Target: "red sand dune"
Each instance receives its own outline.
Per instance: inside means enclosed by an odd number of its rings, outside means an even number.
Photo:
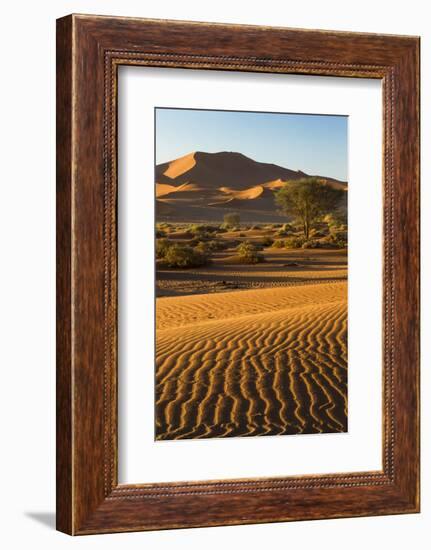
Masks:
[[[156,198],[169,202],[171,208],[167,211],[165,207],[158,208],[158,215],[176,219],[206,219],[211,218],[222,219],[225,208],[232,210],[239,209],[244,213],[249,212],[249,218],[258,221],[261,212],[262,221],[277,221],[273,219],[269,220],[268,216],[275,218],[280,217],[275,206],[273,193],[289,181],[307,177],[304,172],[292,170],[278,165],[258,162],[240,153],[230,152],[207,153],[203,152],[193,152],[180,158],[155,166],[156,182]],[[334,179],[318,176],[332,186],[347,190],[347,184]]]

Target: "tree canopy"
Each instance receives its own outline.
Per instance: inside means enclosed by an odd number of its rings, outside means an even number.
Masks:
[[[276,194],[275,200],[277,204],[285,214],[292,216],[302,225],[305,238],[308,239],[310,234],[310,230],[315,222],[325,215],[337,209],[345,195],[345,191],[334,188],[318,178],[311,177],[287,182]]]

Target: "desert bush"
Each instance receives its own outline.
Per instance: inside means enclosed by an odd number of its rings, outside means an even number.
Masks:
[[[228,240],[220,239],[218,240],[213,240],[207,241],[210,250],[214,252],[217,251],[221,251],[226,250],[232,246]]]
[[[348,236],[347,231],[341,228],[346,226],[331,226],[329,230],[330,230],[330,235],[329,235],[333,242],[337,244],[341,247],[346,246],[347,244]]]
[[[347,239],[347,234],[343,232],[339,232],[341,233],[336,234],[333,238],[334,243],[336,244],[338,248],[343,248],[347,247],[348,242]]]
[[[165,231],[156,229],[156,230],[155,234],[156,238],[162,238],[166,237],[166,233]]]
[[[335,217],[331,212],[330,214],[326,214],[323,218],[323,221],[330,227],[338,224],[338,223]]]
[[[188,227],[188,231],[192,233],[192,234],[196,236],[200,236],[203,235],[208,237],[211,234],[219,230],[220,229],[216,226],[207,225],[201,224],[190,224]]]
[[[347,242],[332,235],[330,235],[318,240],[320,248],[337,249],[346,248],[347,246]]]
[[[164,239],[157,239],[156,241],[155,250],[156,258],[159,259],[164,259],[168,250],[174,244],[167,239],[163,238]]]
[[[220,240],[211,240],[207,243],[211,251],[222,251],[227,249],[231,247],[230,241],[222,239],[218,239]],[[236,246],[236,241],[234,241]]]
[[[199,241],[194,245],[194,249],[204,254],[208,255],[213,252],[225,250],[225,249],[229,248],[229,244],[225,241],[211,240],[206,240],[204,241]]]
[[[282,230],[285,232],[293,232],[294,230],[294,226],[292,224],[288,223],[284,223],[282,226]]]
[[[341,240],[347,242],[347,231],[339,230],[335,232],[334,235],[336,239]]]
[[[227,231],[227,227],[226,229],[223,225],[225,224],[221,224],[218,228],[217,226],[216,232],[220,234],[226,233]]]
[[[210,254],[211,250],[211,248],[208,241],[200,241],[194,246],[194,250],[197,252],[208,256]]]
[[[285,242],[282,240],[278,239],[274,241],[272,245],[273,248],[284,248],[285,246]]]
[[[264,259],[263,255],[259,253],[255,245],[248,241],[242,243],[237,247],[238,257],[245,263],[253,264],[262,262]]]
[[[195,235],[200,233],[205,232],[205,226],[198,224],[190,224],[187,228],[187,230],[191,233]]]
[[[164,260],[169,267],[176,267],[180,268],[197,267],[203,266],[209,263],[208,255],[187,245],[172,244],[165,253]]]
[[[302,248],[305,249],[312,249],[319,248],[319,243],[318,241],[309,239],[310,240],[307,240],[302,244]]]
[[[327,225],[330,231],[333,229],[337,229],[347,231],[347,215],[337,212],[333,213],[330,213],[324,216],[323,220]]]
[[[240,215],[237,213],[228,213],[226,214],[225,214],[223,219],[224,221],[223,226],[227,228],[230,228],[238,226],[240,222]]]
[[[288,237],[284,242],[286,248],[301,248],[303,244],[308,240],[303,237],[304,236],[291,236],[293,237]]]
[[[275,240],[270,237],[266,236],[267,237],[264,237],[262,241],[262,245],[265,247],[271,247],[273,245],[274,241]]]

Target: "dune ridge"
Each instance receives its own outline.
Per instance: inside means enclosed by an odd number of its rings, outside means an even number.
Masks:
[[[229,299],[219,294],[186,296],[157,299],[156,404],[156,439],[173,439],[334,432],[347,430],[347,282],[325,284],[242,291],[230,294]]]

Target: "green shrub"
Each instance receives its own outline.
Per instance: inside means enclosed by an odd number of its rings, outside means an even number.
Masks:
[[[331,213],[324,216],[323,220],[327,225],[330,228],[334,227],[335,228],[339,228],[345,230],[347,230],[347,216],[344,214],[337,212],[333,213]]]
[[[214,226],[201,224],[190,224],[187,229],[187,230],[195,236],[200,237],[205,236],[203,237],[209,238],[212,233],[217,232],[219,228]]]
[[[271,247],[273,245],[274,241],[272,238],[267,236],[268,237],[264,237],[262,241],[262,245],[265,247]]]
[[[284,223],[282,226],[282,230],[285,232],[290,232],[294,231],[294,228],[292,224],[288,223]]]
[[[337,245],[337,247],[342,248],[347,246],[347,244],[348,236],[347,231],[341,228],[345,226],[340,226],[336,227],[330,227],[330,233],[329,237],[333,243]]]
[[[273,248],[284,248],[285,246],[285,242],[283,240],[277,239],[279,240],[275,240],[272,245]]]
[[[187,245],[172,244],[165,253],[164,260],[169,267],[185,268],[192,267],[198,267],[203,266],[209,263],[208,255]]]
[[[319,248],[319,242],[315,240],[309,240],[311,239],[307,240],[302,244],[302,248],[305,249],[310,249]]]
[[[255,245],[248,241],[242,243],[237,247],[238,257],[245,263],[253,264],[263,262],[264,258],[262,254],[259,253]]]
[[[199,241],[195,244],[194,248],[198,251],[206,254],[210,254],[212,252],[220,251],[225,250],[230,247],[229,241],[221,240],[208,240],[206,241]]]
[[[319,247],[324,248],[335,249],[339,249],[346,248],[347,246],[347,242],[341,239],[338,239],[332,235],[330,235],[319,240]]]
[[[231,246],[229,242],[229,241],[222,239],[224,240],[213,240],[207,241],[207,244],[209,248],[209,250],[213,252],[218,251],[222,251],[227,249]]]
[[[194,250],[199,253],[206,255],[209,255],[211,251],[211,248],[208,241],[200,241],[194,246]]]
[[[174,244],[167,239],[163,238],[164,239],[157,239],[156,241],[155,250],[156,258],[159,259],[164,259],[168,250]]]
[[[348,242],[347,239],[347,233],[343,232],[341,232],[333,236],[333,240],[336,245],[340,248],[344,248],[347,247]]]
[[[286,249],[287,248],[301,248],[302,246],[307,240],[305,237],[295,236],[291,236],[293,237],[289,237],[284,241]]]

